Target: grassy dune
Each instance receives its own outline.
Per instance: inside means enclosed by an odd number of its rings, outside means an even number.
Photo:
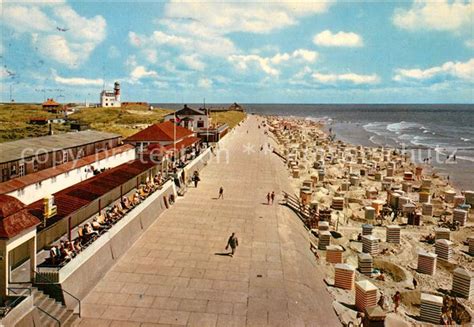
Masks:
[[[83,108],[79,111],[68,116],[68,120],[74,120],[89,124],[92,129],[120,134],[125,137],[132,135],[150,124],[160,122],[166,114],[171,113],[173,110],[158,108],[160,109],[149,110],[142,106],[132,106],[124,108]],[[62,114],[54,114],[42,109],[41,105],[33,104],[5,104],[0,106],[0,142],[6,142],[28,137],[34,137],[43,136],[48,134],[48,126],[33,125],[28,123],[31,118],[62,118]],[[214,123],[227,123],[230,127],[234,127],[245,117],[245,113],[236,111],[210,113]],[[53,124],[53,128],[56,133],[70,131],[69,124]]]
[[[29,104],[6,104],[4,105],[0,105],[0,142],[6,142],[28,137],[34,137],[47,135],[48,131],[48,125],[33,125],[28,123],[31,118],[51,118],[62,117],[60,115],[49,113],[42,109],[41,105]],[[68,130],[68,127],[60,124],[53,124],[54,130],[59,131]]]
[[[120,134],[125,137],[132,135],[148,125],[160,122],[166,114],[172,112],[171,110],[163,109],[159,109],[149,110],[145,108],[137,106],[129,106],[126,108],[85,108],[80,111],[69,116],[73,120],[77,120],[89,124],[92,129],[116,133]]]
[[[213,124],[214,123],[226,123],[232,128],[245,118],[246,113],[239,111],[227,111],[223,112],[211,112],[211,116]]]

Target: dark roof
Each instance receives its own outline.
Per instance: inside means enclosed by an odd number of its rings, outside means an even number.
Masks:
[[[179,140],[186,137],[194,135],[194,133],[188,129],[184,128],[180,126],[176,126],[173,122],[168,121],[161,123],[152,125],[129,137],[124,141],[133,142],[169,142],[175,140]]]
[[[153,162],[138,159],[108,170],[82,182],[65,189],[54,194],[54,198],[57,209],[57,215],[47,220],[49,225],[70,215],[110,191],[142,173],[157,164]],[[27,206],[28,212],[38,218],[43,220],[43,200],[39,200]]]
[[[42,181],[69,171],[83,167],[104,159],[124,152],[135,148],[131,145],[123,145],[118,147],[117,147],[75,160],[67,162],[63,164],[49,168],[23,176],[9,180],[0,184],[0,194],[10,193],[11,192]]]
[[[234,102],[234,103],[229,106],[228,110],[231,110],[242,111],[243,109],[244,108],[240,105]]]
[[[19,234],[23,231],[36,226],[40,224],[40,220],[36,217],[30,214],[25,208],[25,206],[22,202],[15,198],[7,195],[0,195],[0,238],[6,239],[10,239]]]
[[[167,115],[169,116],[174,115],[178,116],[189,115],[206,115],[206,112],[202,110],[189,107],[185,104],[183,108],[179,110],[175,111],[175,113]]]
[[[91,130],[74,132],[31,138],[27,138],[0,144],[0,162],[7,162],[30,157],[38,153],[42,154],[56,150],[65,149],[88,144],[121,137],[120,135],[116,134]]]

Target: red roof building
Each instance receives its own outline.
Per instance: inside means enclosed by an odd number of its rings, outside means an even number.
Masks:
[[[180,126],[176,126],[173,122],[168,121],[161,123],[152,125],[131,136],[124,140],[124,142],[129,143],[147,142],[150,143],[171,143],[174,141],[180,140],[186,137],[195,135],[194,133],[188,129],[184,128]]]
[[[51,109],[60,107],[60,104],[57,102],[52,98],[48,98],[45,102],[42,103],[42,107],[45,109]]]
[[[151,150],[156,151],[166,152],[174,147],[178,148],[178,144],[188,147],[194,144],[200,140],[195,137],[195,133],[188,129],[175,125],[172,121],[168,121],[161,123],[152,125],[141,131],[131,136],[124,140],[124,143],[127,143],[135,145],[140,153],[146,152]]]
[[[28,212],[28,211],[23,203],[14,197],[6,195],[0,195],[0,239],[10,239],[33,227],[35,227],[41,223],[39,219]]]

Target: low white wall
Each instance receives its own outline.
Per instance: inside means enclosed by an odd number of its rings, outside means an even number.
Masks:
[[[118,154],[116,154],[95,162],[90,165],[84,166],[56,176],[42,181],[43,182],[30,185],[21,189],[16,190],[7,194],[18,199],[27,205],[44,198],[45,196],[53,194],[73,185],[77,184],[94,176],[88,167],[92,166],[96,169],[113,168],[135,159],[135,149],[131,149]]]
[[[38,323],[38,321],[35,321],[33,313],[34,309],[34,300],[32,295],[29,295],[24,299],[16,306],[4,317],[0,321],[0,326],[15,326],[22,327],[31,326],[35,326],[35,322]]]
[[[211,156],[211,153],[210,148],[207,148],[196,158],[189,164],[185,167],[184,168],[185,174],[187,179],[191,178],[193,174],[194,170],[199,172],[207,163]]]

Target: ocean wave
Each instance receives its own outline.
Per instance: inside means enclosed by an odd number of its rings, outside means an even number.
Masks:
[[[425,126],[418,123],[401,121],[401,122],[396,123],[388,124],[386,128],[390,131],[395,133],[399,133],[403,130],[415,128],[420,129]]]
[[[372,122],[361,126],[368,132],[373,133],[380,136],[382,135],[386,135],[386,129],[387,123],[379,122]]]
[[[458,156],[455,158],[466,161],[474,162],[474,157]]]
[[[413,139],[414,136],[410,134],[403,134],[399,136],[398,135],[398,139],[402,140],[409,141],[412,139]]]

